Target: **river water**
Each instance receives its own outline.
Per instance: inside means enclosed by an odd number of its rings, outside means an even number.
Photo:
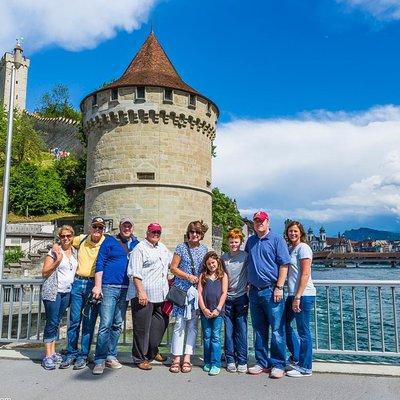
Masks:
[[[343,350],[355,351],[357,346],[359,351],[375,351],[396,352],[397,347],[395,331],[395,322],[397,322],[397,331],[399,331],[400,323],[400,288],[383,287],[380,289],[381,303],[379,299],[379,287],[370,287],[367,294],[364,287],[343,287],[341,291],[342,301],[342,308],[340,304],[340,292],[338,286],[328,289],[324,286],[318,286],[317,291],[317,331],[315,327],[315,314],[312,326],[314,341],[314,348]],[[351,264],[346,268],[334,268],[319,266],[313,266],[312,275],[314,280],[400,280],[400,268],[383,265],[365,265],[356,268]],[[317,358],[327,359],[327,358],[353,361],[355,359],[361,361],[390,362],[399,362],[399,357],[374,356],[318,355]],[[367,301],[370,309],[367,314]]]

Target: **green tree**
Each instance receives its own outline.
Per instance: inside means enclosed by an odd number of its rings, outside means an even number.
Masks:
[[[12,152],[11,159],[13,166],[19,165],[23,163],[39,161],[41,158],[41,153],[45,147],[41,134],[34,129],[34,124],[32,119],[27,113],[16,110],[14,112],[13,129]],[[0,164],[4,166],[7,129],[8,114],[5,111],[1,103],[0,106]]]
[[[61,180],[61,183],[69,198],[69,205],[72,212],[82,212],[84,207],[85,194],[84,193],[86,181],[86,156],[80,159],[76,159],[73,155],[55,161],[55,168]]]
[[[10,211],[20,215],[43,215],[49,213],[61,211],[66,209],[68,204],[68,199],[65,191],[61,184],[60,178],[55,169],[51,168],[45,169],[37,165],[25,163],[11,168],[10,181],[10,190],[9,203]]]
[[[68,87],[59,83],[58,85],[54,86],[50,92],[45,92],[42,96],[40,101],[40,105],[35,111],[39,114],[44,117],[63,117],[72,119],[78,121],[82,120],[82,116],[80,112],[75,110],[70,102],[70,95]]]
[[[243,223],[242,218],[237,208],[236,202],[223,193],[217,188],[212,189],[212,219],[214,227],[218,226],[222,229],[223,237],[222,251],[228,251],[229,247],[228,246],[227,234],[230,229],[237,228],[242,229]]]

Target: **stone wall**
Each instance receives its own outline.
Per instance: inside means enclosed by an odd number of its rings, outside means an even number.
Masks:
[[[197,96],[196,107],[188,107],[188,94],[181,91],[174,91],[173,103],[163,101],[163,88],[146,87],[146,102],[135,100],[135,88],[120,89],[119,100],[110,100],[110,90],[97,93],[97,104],[92,107],[92,97],[87,98],[83,104],[84,124],[88,137],[88,158],[86,188],[85,217],[86,224],[95,214],[114,219],[115,227],[120,217],[128,215],[134,218],[138,235],[143,238],[147,224],[156,221],[164,226],[163,240],[171,249],[182,240],[188,223],[193,220],[202,219],[209,225],[210,229],[204,241],[211,247],[211,145],[215,135],[215,126],[217,111],[207,100]]]
[[[80,122],[69,119],[60,117],[56,118],[49,118],[41,117],[35,114],[30,114],[34,121],[34,125],[35,129],[41,132],[47,149],[52,149],[57,147],[61,150],[68,151],[79,159],[84,155],[85,148],[80,138],[81,134],[79,130]]]

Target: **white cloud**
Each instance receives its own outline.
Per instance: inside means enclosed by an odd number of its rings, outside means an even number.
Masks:
[[[142,23],[146,21],[149,13],[153,7],[159,0],[119,0],[115,1],[103,0],[72,0],[66,1],[44,0],[3,0],[0,9],[0,48],[1,54],[12,49],[16,38],[24,37],[25,47],[32,51],[51,45],[59,46],[68,50],[78,50],[95,47],[99,42],[113,37],[120,30],[131,31],[139,28]]]
[[[386,215],[400,216],[400,107],[388,105],[374,108],[362,113],[330,112],[321,110],[302,114],[297,119],[263,120],[238,120],[222,125],[217,132],[217,157],[214,162],[214,184],[231,196],[236,198],[243,213],[249,216],[255,209],[267,208],[280,218],[292,217],[308,219],[320,222],[340,221],[347,218]]]
[[[400,19],[400,0],[336,0],[340,3],[345,3],[354,8],[359,8],[369,13],[378,19],[383,20],[396,20]]]

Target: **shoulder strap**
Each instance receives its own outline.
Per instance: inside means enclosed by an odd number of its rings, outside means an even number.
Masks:
[[[127,244],[122,241],[119,235],[119,233],[116,237],[115,235],[116,240],[120,243],[121,246],[124,250],[127,255],[129,252],[129,250]]]
[[[84,241],[88,238],[89,234],[85,235],[84,237],[80,242],[77,249],[78,251],[80,247]]]
[[[189,245],[186,241],[185,243],[187,247],[188,253],[190,258],[191,264],[191,269],[192,275],[195,275],[195,265],[192,254],[190,250],[190,246]]]

